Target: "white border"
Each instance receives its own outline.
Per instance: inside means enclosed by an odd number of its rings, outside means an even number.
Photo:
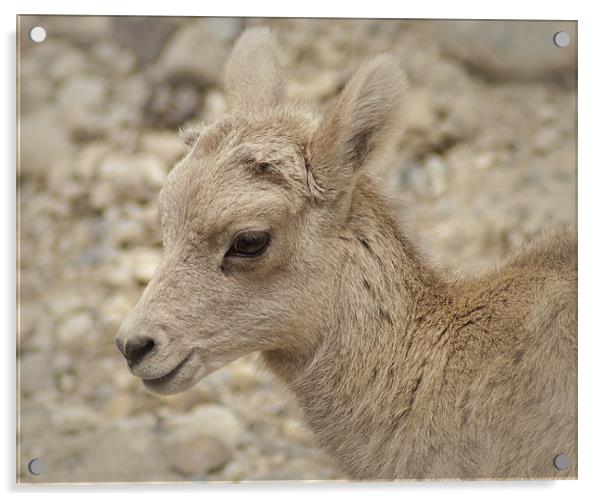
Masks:
[[[277,498],[301,499],[307,496],[343,494],[346,498],[357,499],[375,495],[398,499],[490,500],[511,498],[515,500],[544,498],[548,500],[593,499],[600,490],[597,479],[600,474],[600,399],[601,333],[598,325],[600,270],[600,239],[595,227],[600,228],[601,173],[600,147],[602,131],[599,124],[601,79],[599,67],[600,23],[592,1],[566,1],[526,2],[522,0],[507,0],[497,3],[465,0],[404,2],[373,0],[353,3],[349,1],[327,4],[323,1],[305,0],[301,2],[249,1],[210,2],[173,0],[166,2],[89,0],[82,2],[64,0],[0,2],[3,37],[1,91],[3,117],[0,122],[2,149],[5,153],[2,215],[0,219],[2,263],[2,296],[0,317],[5,319],[4,350],[5,380],[1,390],[6,411],[2,413],[2,450],[0,469],[4,476],[2,484],[10,497],[17,494],[27,498],[37,493],[51,500],[72,497],[107,495],[123,497],[139,493],[150,499],[162,499],[169,493],[188,498],[217,493],[229,498],[239,495],[262,499]],[[15,437],[14,433],[15,385],[15,39],[15,17],[17,13],[69,14],[196,15],[331,17],[477,18],[486,19],[575,19],[579,21],[579,374],[579,481],[544,482],[409,484],[370,485],[365,484],[268,484],[167,486],[21,487],[15,487]]]

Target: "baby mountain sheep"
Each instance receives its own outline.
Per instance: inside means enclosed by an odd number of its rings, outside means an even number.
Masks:
[[[366,168],[397,139],[401,114],[399,101],[407,80],[393,57],[381,54],[361,64],[336,101],[323,115],[286,99],[275,40],[265,27],[247,30],[236,43],[225,68],[225,86],[231,111],[220,120],[185,135],[189,151],[170,173],[158,199],[164,235],[164,258],[134,309],[124,321],[115,340],[134,374],[154,393],[170,394],[187,390],[206,375],[245,354],[260,351],[267,367],[291,389],[319,443],[353,479],[547,478],[576,477],[576,239],[564,230],[540,239],[483,277],[462,279],[444,277],[428,265],[395,219],[396,210]],[[572,460],[569,469],[555,469],[554,457],[564,453]]]

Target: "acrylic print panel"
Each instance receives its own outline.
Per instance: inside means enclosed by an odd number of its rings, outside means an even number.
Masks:
[[[18,482],[27,483],[286,480],[528,479],[577,478],[576,421],[576,22],[22,16],[18,17],[18,191],[19,195]]]

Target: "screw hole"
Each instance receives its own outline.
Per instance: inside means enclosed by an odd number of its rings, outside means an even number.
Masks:
[[[47,34],[45,29],[44,28],[40,26],[36,26],[31,29],[29,33],[30,38],[33,42],[38,43],[39,43],[43,42],[46,38]]]
[[[570,36],[567,32],[561,31],[554,34],[553,41],[556,46],[560,48],[564,48],[568,46],[570,43]]]
[[[565,470],[569,468],[570,466],[570,459],[567,455],[563,454],[560,454],[554,457],[554,465],[556,469],[561,470]]]
[[[29,472],[33,475],[41,475],[44,471],[44,465],[41,459],[37,458],[33,458],[28,464],[28,468]]]

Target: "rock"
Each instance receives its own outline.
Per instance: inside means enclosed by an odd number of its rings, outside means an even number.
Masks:
[[[193,82],[202,87],[221,83],[223,65],[232,41],[236,36],[240,29],[239,21],[234,18],[207,18],[205,19],[198,19],[178,30],[168,42],[159,59],[156,66],[157,77],[162,81],[176,82],[184,80]]]
[[[143,120],[144,110],[151,94],[148,80],[141,75],[129,75],[119,80],[119,86],[111,88],[111,99],[104,114],[102,124],[104,133],[117,145],[128,150],[139,140],[140,126]]]
[[[135,303],[135,300],[129,295],[117,292],[117,293],[112,294],[102,303],[101,310],[101,315],[105,326],[111,330],[116,330],[127,315]]]
[[[66,406],[62,407],[58,407],[51,415],[52,426],[64,432],[69,433],[79,432],[89,430],[93,430],[99,427],[100,423],[100,418],[91,408],[83,406]]]
[[[140,244],[145,243],[145,227],[137,221],[135,221],[128,219],[119,219],[108,225],[107,230],[108,236],[113,246],[118,247],[125,245]]]
[[[185,392],[166,397],[166,402],[170,409],[174,409],[178,411],[187,411],[201,404],[214,403],[217,401],[217,396],[210,386],[206,384],[206,381],[201,381],[200,383]]]
[[[447,189],[447,169],[446,165],[438,155],[428,155],[425,161],[424,167],[428,175],[431,194],[435,196],[441,195]]]
[[[102,125],[103,109],[105,105],[105,97],[108,91],[108,82],[103,78],[96,76],[76,74],[67,80],[60,87],[57,94],[56,105],[62,121],[69,129],[73,133],[79,136],[85,136],[97,134]]]
[[[183,81],[175,84],[167,83],[158,84],[153,87],[153,93],[145,110],[145,120],[156,127],[165,127],[175,129],[179,127],[186,122],[193,119],[197,120],[202,102],[202,92],[198,85],[187,81]]]
[[[154,131],[146,134],[142,137],[141,146],[142,150],[150,153],[157,157],[166,165],[172,167],[179,159],[183,157],[186,152],[184,144],[178,133],[163,131]]]
[[[112,397],[103,409],[103,413],[107,418],[112,419],[118,418],[130,415],[134,407],[134,400],[129,392],[118,392]]]
[[[167,444],[163,449],[166,459],[174,470],[183,475],[199,477],[202,479],[205,474],[222,468],[228,461],[231,457],[231,454],[218,439],[206,436],[201,436],[191,441],[187,440],[183,441],[175,441]]]
[[[60,376],[58,386],[62,393],[67,394],[72,394],[76,391],[77,387],[77,379],[74,375],[70,374],[64,374]]]
[[[432,93],[425,89],[410,89],[406,101],[407,131],[423,134],[427,133],[433,129],[436,124],[436,115],[434,107],[434,102]]]
[[[313,101],[324,101],[333,96],[340,90],[344,82],[342,72],[325,70],[314,75],[308,82],[292,82],[290,92],[291,96],[304,100]]]
[[[200,437],[214,438],[220,442],[231,454],[242,439],[242,426],[236,416],[227,407],[211,404],[204,404],[198,406],[185,414],[172,416],[165,421],[165,433],[172,440],[180,442],[193,441]]]
[[[105,156],[106,157],[111,151],[111,147],[105,142],[98,141],[88,143],[79,150],[74,163],[74,172],[78,179],[86,181],[90,181],[97,175],[99,166]]]
[[[85,348],[89,341],[91,335],[94,332],[95,324],[93,319],[89,312],[79,312],[67,319],[64,323],[59,326],[57,333],[60,344],[65,348],[72,350]]]
[[[285,435],[291,442],[295,443],[299,443],[305,445],[309,445],[313,443],[313,437],[309,431],[301,422],[296,419],[286,419],[283,424],[283,431]]]
[[[93,46],[92,51],[94,57],[101,65],[110,67],[113,74],[118,74],[123,77],[135,69],[135,59],[133,55],[117,45],[115,45],[113,40],[110,41],[97,43]]]
[[[187,475],[203,475],[213,470],[223,467],[232,456],[242,436],[242,427],[236,417],[231,411],[224,407],[209,404],[196,407],[184,415],[174,415],[165,418],[164,428],[165,438],[165,450],[172,467],[181,473]]]
[[[47,391],[55,387],[53,377],[52,366],[49,354],[47,352],[25,353],[20,359],[19,374],[20,390],[21,394],[25,396],[34,393]]]
[[[132,259],[133,271],[133,277],[139,282],[145,284],[150,281],[161,260],[161,253],[158,249],[142,248],[138,248],[128,256]]]
[[[94,208],[105,209],[121,204],[124,200],[146,202],[156,197],[157,193],[165,181],[167,170],[164,164],[155,156],[145,153],[136,155],[121,153],[115,153],[107,156],[101,160],[98,169],[99,181],[92,186],[90,192],[90,203]]]
[[[122,290],[131,288],[134,284],[134,281],[131,268],[125,256],[116,257],[116,262],[110,263],[103,267],[102,271],[100,274],[100,279],[102,283],[116,289]],[[112,320],[116,319],[113,315]]]
[[[549,126],[538,131],[533,140],[533,148],[538,153],[546,153],[555,150],[561,141],[562,134],[559,129],[553,126]]]
[[[53,64],[48,66],[48,75],[55,83],[59,83],[73,76],[84,74],[88,66],[88,60],[81,51],[71,47],[65,47],[61,52],[60,57],[53,58]]]
[[[117,16],[112,18],[114,39],[121,50],[128,49],[127,52],[133,54],[139,62],[145,65],[155,60],[161,51],[169,37],[178,26],[185,22],[185,18],[157,16]]]
[[[462,60],[472,69],[497,80],[549,79],[555,77],[562,79],[574,80],[576,67],[576,23],[570,22],[544,21],[448,21],[435,21],[429,23],[431,35],[439,41],[444,51]],[[570,34],[572,42],[567,48],[557,48],[553,42],[553,35],[559,31],[564,31]]]
[[[68,354],[64,352],[59,352],[54,355],[52,363],[53,370],[57,373],[63,373],[72,369],[74,362],[73,357]]]
[[[230,379],[230,383],[233,388],[240,391],[246,391],[258,386],[261,382],[256,370],[246,362],[238,361],[229,367]]]
[[[23,117],[20,122],[20,175],[44,178],[52,167],[73,155],[73,148],[63,124],[53,109],[47,108],[42,109]]]
[[[212,122],[218,120],[226,112],[227,106],[226,99],[224,93],[218,90],[212,89],[207,92],[203,108],[203,119],[208,122]]]
[[[488,151],[477,155],[474,159],[474,165],[476,169],[482,170],[486,170],[494,166],[496,158],[495,157],[495,153]]]

